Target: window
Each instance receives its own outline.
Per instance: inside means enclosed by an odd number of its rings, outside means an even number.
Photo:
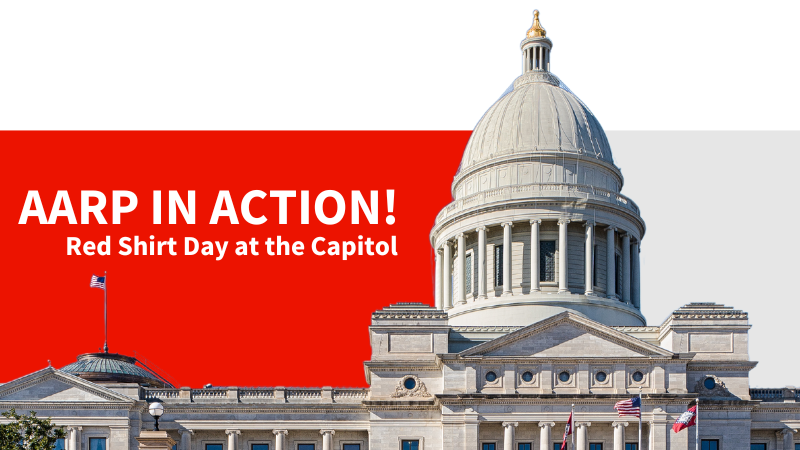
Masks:
[[[719,440],[701,440],[701,450],[719,450]]]
[[[566,371],[562,371],[559,375],[558,377],[561,382],[565,383],[569,381],[571,377],[569,373]]]
[[[65,440],[64,438],[60,438],[56,440],[56,444],[55,445],[54,450],[65,450]]]
[[[503,286],[503,245],[496,245],[494,248],[494,282],[495,286]]]
[[[415,388],[416,386],[416,380],[410,377],[405,380],[403,384],[404,386],[407,390],[411,390]]]
[[[603,449],[602,444],[603,443],[590,443],[589,446],[589,450],[601,450]]]
[[[485,377],[486,381],[490,382],[494,382],[497,378],[497,376],[494,371],[490,371],[486,373]]]
[[[716,381],[712,378],[706,378],[704,381],[704,386],[707,390],[711,390],[715,388],[716,386]]]
[[[360,450],[360,444],[343,444],[342,450]]]
[[[223,449],[223,445],[221,444],[206,444],[205,449],[208,450],[221,450]]]
[[[465,268],[465,293],[472,293],[472,271],[473,273],[472,266],[472,254],[466,255]]]
[[[419,441],[417,440],[403,440],[402,443],[402,450],[419,450]]]
[[[532,372],[528,371],[527,371],[522,374],[522,380],[527,383],[533,382],[532,381],[534,377]]]
[[[555,266],[555,257],[556,241],[540,241],[540,281],[547,282],[554,282],[556,273]]]
[[[106,450],[106,438],[89,438],[89,450]]]
[[[553,450],[561,450],[561,443],[553,443]],[[568,442],[567,449],[569,448],[569,444]]]
[[[622,265],[621,256],[617,253],[615,256],[615,275],[616,280],[615,287],[615,294],[621,297],[622,293]]]
[[[767,450],[767,446],[766,443],[751,443],[750,445],[750,449],[753,450]],[[797,447],[798,444],[794,445]]]
[[[269,450],[269,444],[252,444],[251,449],[252,450]]]
[[[625,450],[638,450],[638,443],[626,443],[625,446]]]
[[[530,443],[519,443],[518,446],[518,450],[532,450],[532,444]]]
[[[315,444],[298,444],[297,449],[298,450],[315,450]]]
[[[635,371],[637,372],[633,373],[632,378],[634,382],[639,383],[643,381],[644,377],[643,373],[640,371]],[[714,450],[716,449],[711,449]]]
[[[593,247],[592,260],[593,285],[597,286],[598,284],[598,266],[596,262],[597,260],[598,249],[599,247],[596,243]]]
[[[606,373],[602,371],[600,371],[595,374],[595,378],[598,382],[602,383],[606,381],[607,377]]]
[[[482,450],[496,450],[496,444],[494,443],[483,443],[482,446]]]

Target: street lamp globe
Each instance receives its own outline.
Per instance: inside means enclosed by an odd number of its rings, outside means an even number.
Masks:
[[[154,402],[149,405],[149,412],[151,416],[155,418],[155,424],[154,431],[159,431],[158,422],[159,418],[163,415],[164,409],[163,405],[158,402]]]

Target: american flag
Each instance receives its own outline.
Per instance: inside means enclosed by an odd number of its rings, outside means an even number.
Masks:
[[[618,412],[620,417],[628,415],[633,416],[640,417],[641,411],[641,401],[640,397],[635,397],[630,399],[617,402],[614,407]]]
[[[96,288],[105,289],[105,277],[99,277],[93,274],[91,280],[90,284],[90,288]]]

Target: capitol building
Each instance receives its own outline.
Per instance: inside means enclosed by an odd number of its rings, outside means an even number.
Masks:
[[[565,425],[574,407],[574,450],[692,450],[777,450],[800,450],[800,396],[795,388],[750,389],[749,373],[757,364],[748,353],[748,312],[715,303],[675,304],[676,310],[661,323],[648,323],[641,312],[640,252],[646,229],[638,204],[621,193],[624,182],[601,124],[588,108],[551,70],[552,44],[537,14],[520,46],[522,73],[488,110],[473,131],[452,184],[453,201],[439,212],[429,238],[435,251],[435,308],[422,303],[400,303],[374,312],[369,330],[372,355],[363,365],[368,388],[176,387],[131,357],[112,353],[84,354],[62,369],[49,367],[0,385],[0,410],[35,411],[68,431],[58,450],[493,450],[554,450],[560,448]],[[699,398],[699,444],[694,427],[675,433],[671,424]],[[619,417],[613,404],[642,394],[641,445],[637,417]],[[163,404],[157,432],[149,404]]]

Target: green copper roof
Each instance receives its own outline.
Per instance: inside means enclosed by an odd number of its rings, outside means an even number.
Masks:
[[[80,355],[77,361],[66,366],[61,369],[62,371],[89,379],[108,381],[113,381],[118,378],[121,382],[132,377],[139,378],[141,382],[153,381],[156,386],[163,383],[156,375],[145,369],[136,365],[136,359],[125,355],[106,353],[95,353]]]

